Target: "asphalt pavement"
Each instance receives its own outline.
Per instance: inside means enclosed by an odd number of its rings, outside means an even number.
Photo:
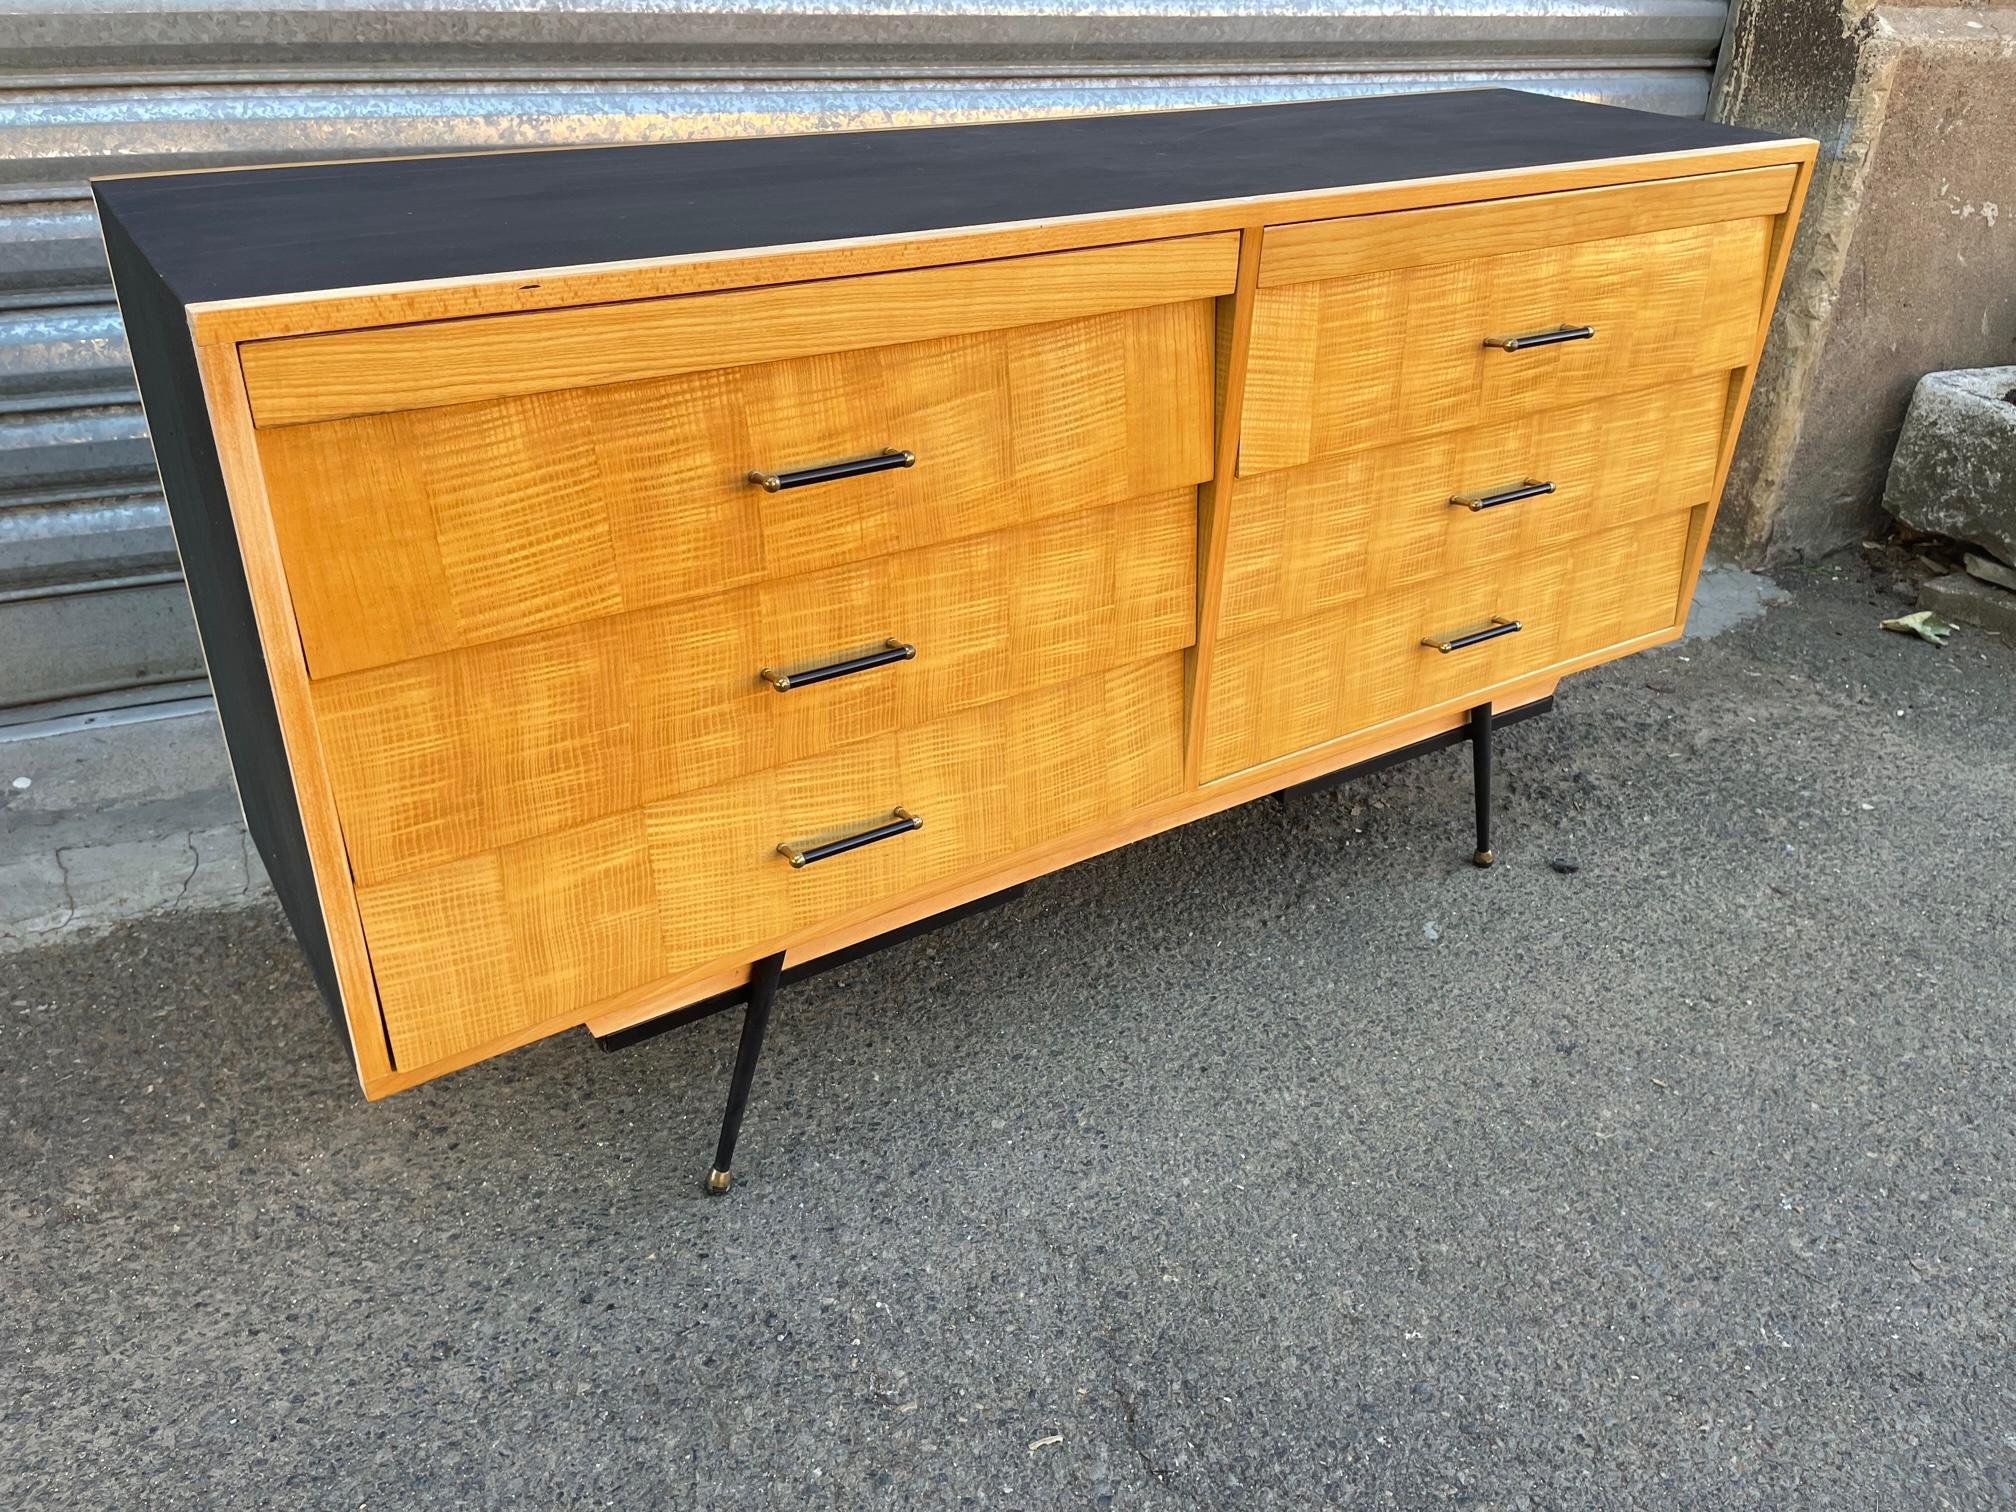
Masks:
[[[1460,749],[1322,795],[1260,802],[1048,878],[1002,908],[789,990],[779,1004],[729,1198],[700,1196],[737,1028],[732,1014],[613,1056],[575,1032],[374,1105],[363,1102],[290,936],[272,906],[176,913],[0,958],[0,1497],[6,1507],[1656,1508],[2007,1507],[2016,1485],[2016,651],[1976,630],[1940,649],[1876,628],[1903,603],[1855,562],[1784,578],[1790,601],[1739,627],[1571,680],[1556,712],[1501,736],[1497,868],[1470,867],[1468,756]]]

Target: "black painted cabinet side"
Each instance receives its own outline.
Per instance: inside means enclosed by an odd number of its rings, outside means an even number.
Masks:
[[[134,246],[115,214],[100,202],[101,224],[151,438],[248,828],[346,1047],[349,1040],[304,832],[202,388],[185,310]]]

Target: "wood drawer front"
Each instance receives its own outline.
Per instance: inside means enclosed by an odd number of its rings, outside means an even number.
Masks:
[[[914,891],[1055,839],[1105,824],[1177,792],[1181,779],[1183,657],[1177,654],[948,717],[913,730],[865,739],[800,762],[357,891],[395,1065],[412,1070],[711,965],[748,961],[783,937],[886,905]],[[923,818],[924,827],[794,871],[777,844],[802,845],[875,826],[900,806]]]
[[[1327,223],[1322,235],[1338,243],[1325,258],[1294,242],[1284,271],[1357,270],[1268,286],[1266,254],[1255,304],[1239,457],[1241,477],[1365,449],[1747,365],[1756,347],[1775,219],[1790,189],[1790,170],[1765,170],[1762,195],[1738,200],[1700,190],[1702,222],[1625,235],[1589,235],[1618,223],[1583,211],[1589,191],[1461,208],[1477,218],[1464,235],[1444,225],[1437,209]],[[1565,326],[1592,326],[1593,338],[1510,351],[1485,346],[1485,341]],[[1491,215],[1502,218],[1514,250],[1492,250]],[[1438,230],[1451,230],[1444,254],[1434,252]],[[1391,224],[1419,216],[1419,232]]]
[[[318,682],[310,688],[354,876],[377,882],[886,733],[1189,646],[1195,637],[1195,490],[1185,489],[1019,528]],[[879,647],[891,636],[916,647],[916,658],[781,693],[758,679],[761,668],[801,671]]]
[[[638,299],[252,341],[239,348],[254,423],[266,427],[480,401],[515,394],[606,385],[1079,318],[1097,313],[1229,295],[1236,276],[1239,233],[1223,232],[842,278],[786,283],[674,297]]]
[[[1402,716],[1462,700],[1474,701],[1491,689],[1676,625],[1691,531],[1706,507],[1670,513],[1604,530],[1526,557],[1484,563],[1316,617],[1219,642],[1213,660],[1203,776],[1211,781]],[[1522,630],[1445,654],[1421,642],[1486,627],[1495,615],[1519,621]]]
[[[325,677],[597,619],[1192,485],[1212,474],[1214,302],[1196,299],[1027,326],[674,377],[260,430],[258,440],[279,544],[311,677]],[[915,466],[769,493],[747,481],[751,469],[776,472],[888,448],[914,451]]]
[[[1718,372],[1673,386],[1346,455],[1328,462],[1266,474],[1238,486],[1231,503],[1219,635],[1228,638],[1331,611],[1490,563],[1531,557],[1554,545],[1645,517],[1709,503],[1730,397],[1729,376]],[[1451,503],[1456,496],[1483,497],[1530,482],[1552,483],[1555,492],[1474,510]]]

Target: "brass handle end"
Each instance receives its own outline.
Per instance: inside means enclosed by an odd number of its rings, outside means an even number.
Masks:
[[[1422,637],[1418,643],[1422,646],[1446,654],[1520,631],[1523,627],[1521,622],[1501,615],[1493,615],[1485,628],[1449,637]]]
[[[1546,330],[1509,335],[1484,337],[1483,347],[1515,352],[1529,348],[1561,344],[1565,342],[1593,339],[1596,333],[1592,326],[1563,324]]]

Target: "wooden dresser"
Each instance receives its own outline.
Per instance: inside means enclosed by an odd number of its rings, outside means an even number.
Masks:
[[[374,1098],[573,1025],[615,1042],[737,1002],[752,1005],[730,1116],[735,1124],[779,980],[1082,858],[1243,801],[1411,748],[1471,738],[1485,779],[1491,726],[1545,701],[1563,674],[1674,638],[1685,613],[1815,148],[1810,142],[1500,90],[1245,109],[123,178],[95,185],[113,269],[248,824]]]

